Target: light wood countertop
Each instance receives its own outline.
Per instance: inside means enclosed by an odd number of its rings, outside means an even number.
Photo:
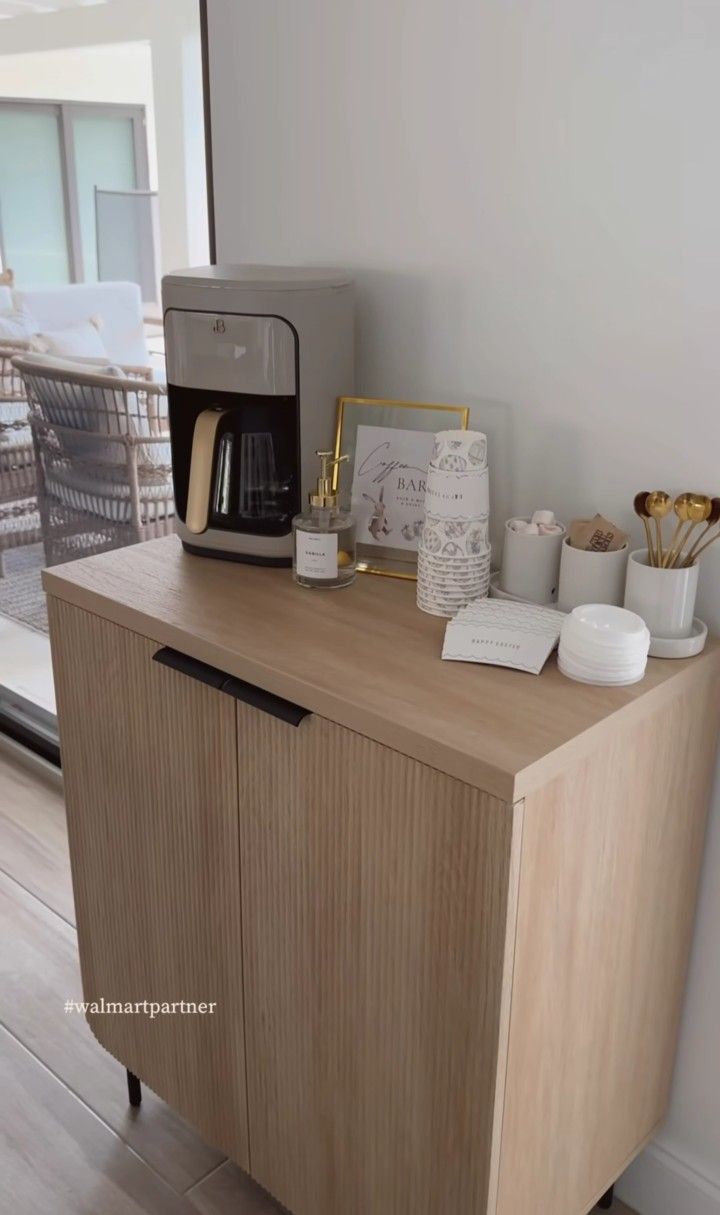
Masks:
[[[676,695],[695,679],[720,678],[720,643],[711,640],[701,656],[686,660],[650,660],[644,681],[625,688],[602,688],[577,684],[560,675],[553,657],[539,677],[502,668],[440,661],[445,621],[425,615],[415,607],[415,584],[360,574],[352,586],[326,594],[296,587],[289,571],[195,557],[184,553],[177,537],[168,537],[44,570],[44,588],[51,595],[228,672],[509,801],[516,801],[561,772],[599,739],[597,731],[610,733]]]

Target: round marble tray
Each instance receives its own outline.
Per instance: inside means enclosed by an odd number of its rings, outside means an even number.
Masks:
[[[510,601],[520,603],[531,603],[531,601],[523,599],[504,590],[500,583],[501,572],[497,571],[491,575],[489,589],[489,597],[492,598]],[[556,608],[556,603],[552,601],[545,604],[534,606],[542,606],[550,608]]]
[[[708,633],[708,626],[699,618],[694,618],[692,632],[688,638],[671,638],[651,637],[649,652],[650,657],[667,658],[684,658],[694,656],[702,652],[706,642]]]

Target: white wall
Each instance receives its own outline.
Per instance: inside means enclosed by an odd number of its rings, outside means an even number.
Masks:
[[[151,182],[159,190],[161,260],[162,271],[208,262],[208,250],[199,20],[199,0],[110,0],[106,3],[3,20],[0,47],[0,96],[32,96],[58,99],[138,102],[148,106],[148,134]]]
[[[632,495],[642,487],[720,491],[720,332],[718,216],[720,212],[720,5],[694,0],[328,0],[210,0],[212,95],[219,260],[318,262],[351,266],[359,284],[357,389],[368,394],[466,402],[493,442],[495,519],[549,504],[565,519],[600,510],[630,527]],[[716,798],[672,1110],[658,1143],[625,1178],[624,1190],[647,1215],[707,1215],[720,1212],[720,801]],[[720,631],[720,545],[703,560],[700,612]],[[667,1181],[685,1169],[681,1202]]]

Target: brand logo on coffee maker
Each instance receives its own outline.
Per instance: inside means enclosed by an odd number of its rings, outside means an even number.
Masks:
[[[216,318],[213,323],[212,328],[214,333],[219,334],[223,334],[226,332],[226,328],[224,320],[220,318]]]

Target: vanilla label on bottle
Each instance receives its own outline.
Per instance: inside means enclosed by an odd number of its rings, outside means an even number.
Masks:
[[[299,530],[296,534],[296,569],[298,574],[303,577],[321,579],[336,579],[338,570],[338,538],[336,533],[324,533],[306,532]]]

